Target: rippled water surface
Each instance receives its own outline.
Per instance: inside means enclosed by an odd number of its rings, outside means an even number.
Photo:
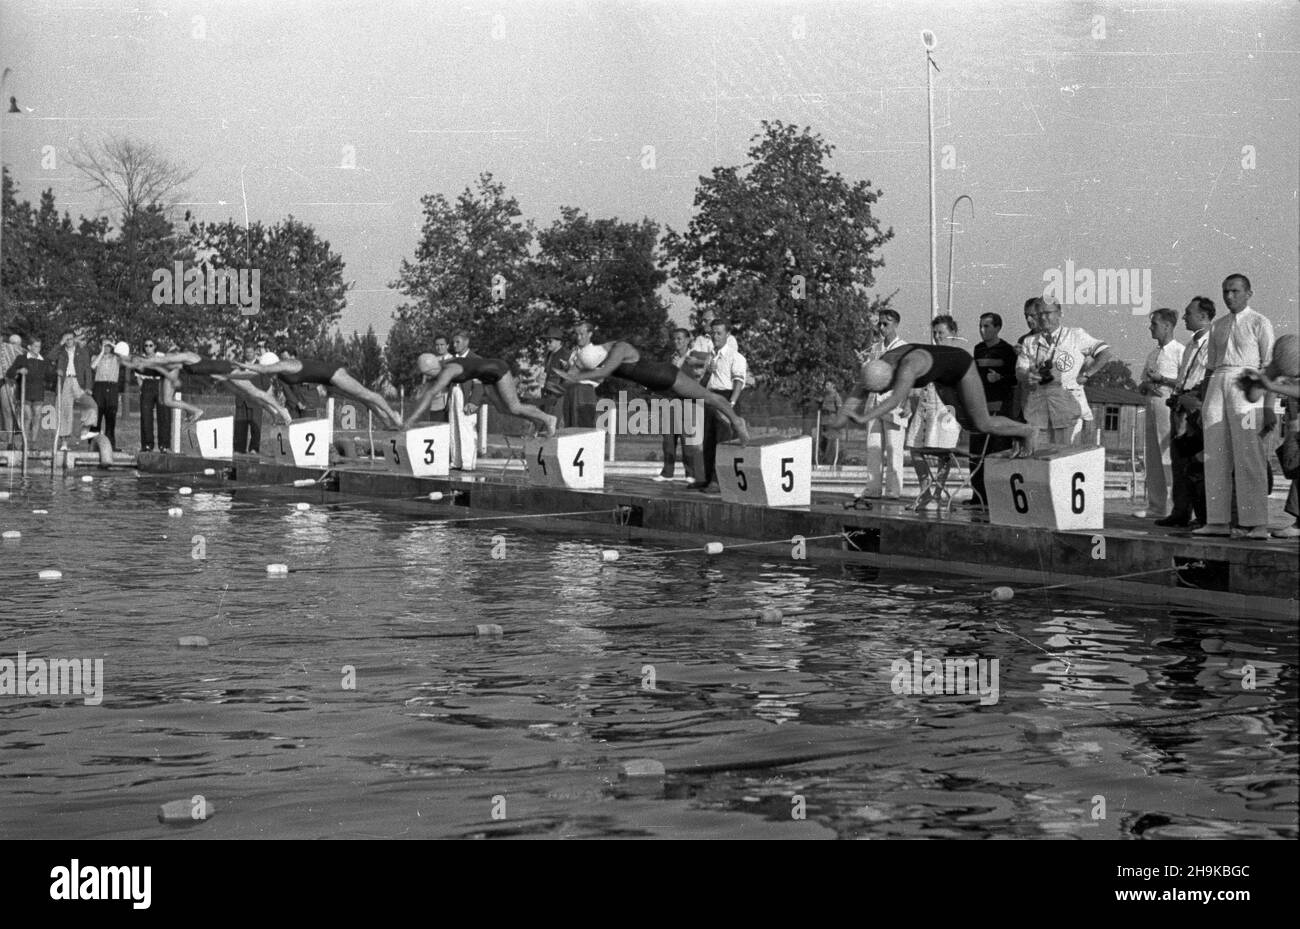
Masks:
[[[746,555],[673,554],[608,531],[500,519],[450,525],[435,517],[465,510],[364,503],[296,511],[293,501],[322,499],[317,491],[175,492],[184,480],[114,474],[84,485],[75,478],[1,479],[0,528],[23,536],[0,544],[0,656],[102,658],[105,682],[101,706],[70,696],[0,695],[0,837],[861,837],[1296,837],[1296,623],[1108,603],[1061,590],[994,603],[986,594],[995,581],[880,573],[867,567]],[[891,662],[921,656],[998,659],[999,698],[894,693]],[[160,803],[202,795],[216,815],[185,829],[157,822]],[[655,758],[668,768],[664,779],[619,778],[621,764]],[[180,648],[182,635],[206,636],[208,648]],[[502,626],[499,639],[471,634],[486,622]],[[779,625],[757,621],[764,606],[781,610]],[[272,561],[295,568],[286,578],[265,575]],[[601,563],[601,549],[621,549],[618,563]],[[50,567],[64,572],[57,582],[36,579]],[[1255,689],[1243,688],[1243,666],[1253,669]]]

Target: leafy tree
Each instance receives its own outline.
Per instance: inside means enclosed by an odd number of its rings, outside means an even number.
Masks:
[[[521,342],[535,348],[534,359],[540,358],[540,341],[547,327],[554,325],[567,327],[581,319],[592,321],[599,339],[621,339],[656,352],[665,345],[668,306],[657,293],[668,277],[657,260],[658,225],[647,218],[638,223],[607,219],[592,219],[574,207],[561,207],[561,217],[538,235],[539,252],[530,265],[530,276],[538,311],[530,316],[519,332]]]
[[[385,345],[384,357],[390,380],[394,386],[409,392],[413,391],[420,379],[415,367],[418,354],[432,350],[432,339],[423,337],[420,333],[422,329],[417,322],[409,318],[404,319],[399,317],[394,320]]]
[[[522,346],[521,334],[530,304],[527,283],[527,266],[533,235],[532,222],[523,222],[517,201],[488,173],[483,173],[474,188],[466,188],[452,205],[440,193],[423,196],[424,225],[413,261],[402,260],[399,279],[391,284],[410,300],[396,311],[395,321],[404,324],[403,333],[429,349],[436,334],[449,335],[461,329],[470,332],[474,349],[480,355],[514,360]],[[390,357],[390,369],[404,382],[401,370]]]
[[[347,343],[343,361],[345,365],[354,378],[371,389],[378,389],[384,374],[384,357],[372,325],[362,337],[355,330]]]
[[[233,221],[217,224],[195,224],[190,229],[196,255],[201,256],[203,265],[215,268],[258,270],[260,285],[260,309],[256,315],[245,315],[237,305],[203,307],[202,323],[194,334],[196,340],[226,346],[249,339],[263,338],[274,344],[289,343],[304,353],[337,322],[346,303],[343,260],[313,228],[291,217],[267,227],[256,221],[247,228]]]
[[[858,366],[854,350],[866,346],[867,314],[889,303],[866,295],[883,260],[876,255],[893,234],[892,228],[883,232],[871,209],[881,194],[866,181],[849,182],[824,165],[835,149],[818,135],[780,122],[764,122],[744,166],[716,167],[710,176],[701,178],[695,197],[696,212],[685,232],[668,231],[663,245],[678,286],[696,303],[697,316],[711,309],[736,327],[752,372],[769,388],[788,397],[805,409],[817,401],[826,378],[841,381]]]
[[[1109,362],[1091,376],[1087,382],[1088,386],[1107,388],[1122,389],[1134,391],[1138,388],[1130,367],[1126,362],[1116,359]]]

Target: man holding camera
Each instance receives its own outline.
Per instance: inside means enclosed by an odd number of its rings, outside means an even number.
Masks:
[[[1109,347],[1080,328],[1061,326],[1061,307],[1040,297],[1034,300],[1033,311],[1037,320],[1036,330],[1023,341],[1016,368],[1018,380],[1026,392],[1024,419],[1038,430],[1037,445],[1074,445],[1083,437],[1084,423],[1091,423],[1093,417],[1084,392],[1084,383],[1112,359]]]

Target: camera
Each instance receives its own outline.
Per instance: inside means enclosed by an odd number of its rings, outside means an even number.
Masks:
[[[1054,371],[1052,361],[1047,361],[1040,364],[1037,369],[1040,385],[1051,384],[1054,380]]]

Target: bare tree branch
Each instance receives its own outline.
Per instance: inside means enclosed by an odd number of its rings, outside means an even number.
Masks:
[[[197,172],[172,161],[156,146],[150,143],[115,135],[96,143],[81,140],[78,150],[71,153],[68,160],[90,181],[92,190],[109,196],[117,205],[125,218],[152,206],[158,206],[169,212],[181,198],[183,187]]]

